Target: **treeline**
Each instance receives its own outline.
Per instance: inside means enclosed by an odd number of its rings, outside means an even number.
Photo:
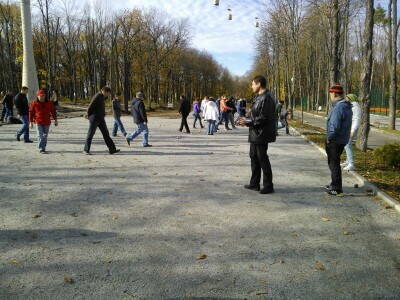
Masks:
[[[277,97],[287,101],[291,107],[302,106],[304,110],[315,110],[319,107],[329,108],[328,87],[334,83],[339,82],[345,87],[346,92],[360,94],[361,90],[361,79],[368,59],[365,47],[371,34],[366,34],[366,23],[367,5],[375,1],[365,0],[273,0],[269,2],[266,15],[258,36],[257,58],[251,75],[262,73],[268,75],[269,85]],[[397,103],[397,63],[396,58],[398,54],[397,37],[398,32],[397,5],[397,0],[388,0],[388,7],[376,6],[373,12],[373,52],[372,73],[370,85],[366,100],[372,111],[379,111],[392,115],[390,127],[394,128],[393,124]]]
[[[98,7],[93,10],[89,7],[78,8],[70,1],[34,0],[32,4],[34,13],[33,18],[33,33],[34,53],[37,66],[40,87],[57,91],[62,96],[75,101],[89,98],[103,86],[108,84],[113,90],[123,92],[125,108],[136,91],[143,91],[150,106],[154,104],[164,106],[171,102],[176,102],[182,93],[191,99],[208,95],[233,94],[236,80],[227,70],[218,64],[210,54],[190,48],[190,30],[186,21],[173,19],[154,9],[146,11],[135,9],[111,13],[104,8]],[[22,43],[20,9],[17,3],[1,2],[0,7],[0,89],[16,91],[20,88],[22,65]]]

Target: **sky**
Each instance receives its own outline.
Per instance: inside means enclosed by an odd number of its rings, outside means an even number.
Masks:
[[[263,0],[220,0],[220,7],[213,6],[214,0],[113,0],[113,8],[117,9],[124,8],[146,8],[155,7],[174,18],[181,18],[188,19],[191,29],[192,42],[191,46],[200,50],[205,50],[212,54],[215,59],[222,65],[230,70],[232,74],[240,76],[244,74],[251,69],[255,52],[255,37],[258,29],[254,26],[255,21],[255,17],[260,17],[263,9]],[[227,15],[228,13],[227,8],[232,8],[233,20],[228,22]]]

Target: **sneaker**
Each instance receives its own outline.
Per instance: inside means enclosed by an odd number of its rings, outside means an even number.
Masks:
[[[260,194],[270,194],[274,193],[274,189],[272,188],[264,188],[260,190]]]
[[[260,186],[245,185],[244,188],[250,190],[256,191],[260,191]]]
[[[85,151],[81,152],[86,155],[93,155],[89,152]]]
[[[327,185],[323,187],[328,191],[332,190],[332,186],[331,185]]]
[[[114,150],[109,152],[110,154],[111,155],[115,154],[121,151],[119,150],[121,149],[116,149]]]
[[[126,137],[126,141],[128,145],[129,147],[131,142],[128,138],[127,138]]]
[[[327,191],[327,194],[334,196],[340,197],[344,197],[343,191],[341,191],[330,189],[332,190]]]
[[[148,144],[146,145],[142,146],[144,147],[152,147],[152,145]]]
[[[345,163],[341,163],[340,165],[342,168],[346,168],[344,167],[348,166],[348,164],[346,161]]]
[[[31,140],[26,140],[28,141],[24,141],[24,143],[33,143],[33,141]]]
[[[349,164],[349,165],[343,168],[344,171],[354,171],[355,169],[354,165]]]
[[[40,152],[40,154],[47,154],[48,152],[42,149],[38,152]]]
[[[115,134],[112,134],[112,137],[117,137],[117,134],[113,135]]]
[[[16,135],[16,140],[19,141],[20,141],[20,136]]]

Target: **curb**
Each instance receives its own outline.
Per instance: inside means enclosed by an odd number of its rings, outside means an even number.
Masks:
[[[400,213],[400,203],[395,199],[386,193],[381,190],[375,185],[370,182],[362,176],[357,173],[358,172],[353,171],[349,171],[349,175],[350,174],[356,179],[357,179],[359,183],[373,191],[373,195],[376,196],[382,200],[389,206],[393,208],[398,212]],[[316,148],[326,157],[327,157],[326,151],[318,145],[302,134],[296,129],[294,127],[290,126],[291,130],[300,136],[304,139],[310,144]]]

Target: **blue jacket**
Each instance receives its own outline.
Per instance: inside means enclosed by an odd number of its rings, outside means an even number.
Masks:
[[[332,108],[329,113],[327,121],[327,138],[330,142],[334,142],[338,144],[345,145],[347,144],[350,138],[350,134],[352,122],[352,107],[350,102],[341,99],[333,103]]]

